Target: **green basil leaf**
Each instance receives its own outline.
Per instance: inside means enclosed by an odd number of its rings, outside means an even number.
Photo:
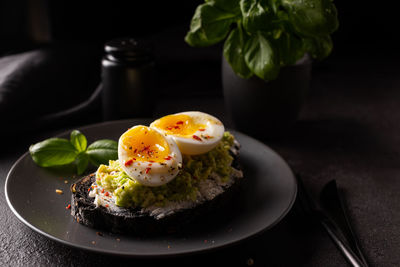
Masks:
[[[254,33],[260,30],[262,31],[271,29],[272,25],[272,20],[274,16],[273,10],[266,0],[240,0],[240,6],[241,10],[243,19],[243,26],[245,30],[251,33]]]
[[[280,34],[280,36],[274,40],[275,46],[279,50],[280,65],[282,66],[295,64],[298,60],[302,58],[306,52],[306,49],[303,43],[303,40],[294,34],[285,31]]]
[[[109,160],[114,160],[118,158],[118,144],[116,141],[105,139],[101,140],[99,140],[93,143],[88,147],[86,152],[89,157],[90,162],[97,166],[101,164],[107,164]]]
[[[289,18],[293,27],[295,31],[304,36],[312,37],[317,36],[324,36],[333,33],[338,27],[337,11],[335,6],[331,0],[282,0],[282,5],[288,12]]]
[[[312,57],[316,59],[321,60],[327,57],[331,52],[333,47],[333,43],[331,37],[328,35],[322,37],[306,39],[305,42],[307,49],[310,53]]]
[[[243,46],[244,48],[244,36],[240,26],[236,29],[232,30],[226,41],[225,41],[223,50],[225,58],[232,68],[235,73],[240,77],[245,78],[250,78],[253,74],[247,66],[244,57]]]
[[[78,151],[79,152],[85,151],[87,147],[87,140],[85,136],[79,131],[77,130],[75,130],[71,132],[70,137],[70,141],[73,145]]]
[[[274,80],[278,76],[280,67],[279,65],[278,56],[272,44],[268,39],[269,38],[264,32],[258,32],[250,36],[249,40],[247,40],[244,49],[245,60],[247,65],[252,72],[257,76],[262,79],[267,80]]]
[[[197,7],[194,15],[191,21],[190,30],[185,37],[185,41],[192,46],[209,46],[217,43],[224,39],[227,35],[230,29],[230,25],[234,22],[237,15],[220,9],[214,6],[212,2],[208,2]]]
[[[77,170],[77,174],[80,175],[85,171],[87,167],[89,162],[89,158],[88,155],[83,152],[81,153],[79,153],[75,160],[75,162]]]
[[[42,167],[47,167],[67,164],[73,162],[77,156],[78,152],[69,140],[60,138],[51,138],[30,146],[29,150],[32,158],[36,164]]]
[[[215,6],[222,10],[231,12],[232,13],[239,14],[240,12],[240,6],[239,4],[240,0],[207,0],[204,2],[210,3]]]

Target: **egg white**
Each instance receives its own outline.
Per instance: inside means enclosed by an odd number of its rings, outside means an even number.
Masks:
[[[180,151],[177,145],[174,140],[170,137],[163,134],[159,132],[166,140],[169,146],[170,153],[168,155],[167,159],[162,162],[137,161],[133,160],[131,164],[128,165],[124,164],[132,159],[122,145],[122,135],[119,140],[118,147],[118,157],[122,168],[126,173],[127,175],[141,184],[147,186],[160,186],[169,182],[176,177],[182,167],[182,156]],[[132,128],[139,127],[143,127],[139,125]]]
[[[156,129],[165,134],[172,137],[178,146],[182,154],[191,155],[195,155],[202,154],[208,152],[218,145],[222,138],[225,130],[223,123],[215,117],[206,113],[197,111],[190,111],[173,114],[174,115],[181,115],[181,114],[190,116],[193,120],[195,124],[201,124],[205,126],[193,133],[189,135],[185,136],[170,134],[166,131],[157,127],[156,124],[160,119],[155,121],[150,124],[150,127]]]

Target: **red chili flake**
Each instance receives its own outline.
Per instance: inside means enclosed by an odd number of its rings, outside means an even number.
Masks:
[[[146,168],[145,173],[148,174],[151,169],[152,168]]]
[[[132,165],[133,161],[133,159],[129,159],[131,160],[126,161],[124,165],[127,166],[128,166]]]
[[[71,206],[69,203],[67,207],[66,205],[66,209],[68,210],[72,207]]]
[[[90,192],[91,188],[87,188],[89,189],[86,191]]]
[[[180,129],[180,127],[179,126],[175,126],[172,128],[176,129]]]
[[[205,131],[207,129],[199,129],[199,131]]]
[[[105,192],[104,196],[105,194],[105,196],[109,196],[109,192]]]
[[[167,130],[172,130],[174,128],[171,126],[166,127]]]
[[[199,141],[203,141],[202,140],[199,136],[195,135],[191,136],[194,137],[192,138]]]
[[[101,191],[101,193],[104,193],[105,189],[104,191],[104,187]]]
[[[176,124],[184,124],[184,122],[183,121],[180,121],[176,122]]]
[[[168,156],[163,159],[165,160],[169,160],[173,157],[170,156]]]
[[[156,162],[152,160],[148,160],[150,161],[149,162],[154,163]]]
[[[108,208],[110,206],[107,204],[104,206]]]
[[[148,165],[149,167],[152,166],[152,163],[149,163]]]

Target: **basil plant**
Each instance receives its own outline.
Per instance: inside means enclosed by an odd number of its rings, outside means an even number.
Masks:
[[[307,53],[316,59],[321,60],[329,55],[333,47],[331,35],[338,27],[337,10],[332,0],[207,0],[202,4],[198,6],[192,18],[189,31],[185,37],[185,41],[190,45],[196,47],[210,46],[225,40],[223,49],[224,57],[237,75],[243,78],[249,78],[254,75],[265,80],[271,80],[276,79],[282,66],[294,64]]]

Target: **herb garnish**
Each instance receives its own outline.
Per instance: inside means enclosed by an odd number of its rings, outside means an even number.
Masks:
[[[61,166],[75,163],[77,174],[82,174],[87,168],[89,162],[97,166],[101,164],[106,164],[110,160],[115,160],[118,156],[117,149],[118,151],[118,145],[116,141],[107,139],[97,140],[87,147],[87,139],[79,130],[73,130],[70,135],[70,140],[62,138],[51,138],[35,144],[31,145],[29,149],[30,154],[34,162],[41,167],[46,167]]]

